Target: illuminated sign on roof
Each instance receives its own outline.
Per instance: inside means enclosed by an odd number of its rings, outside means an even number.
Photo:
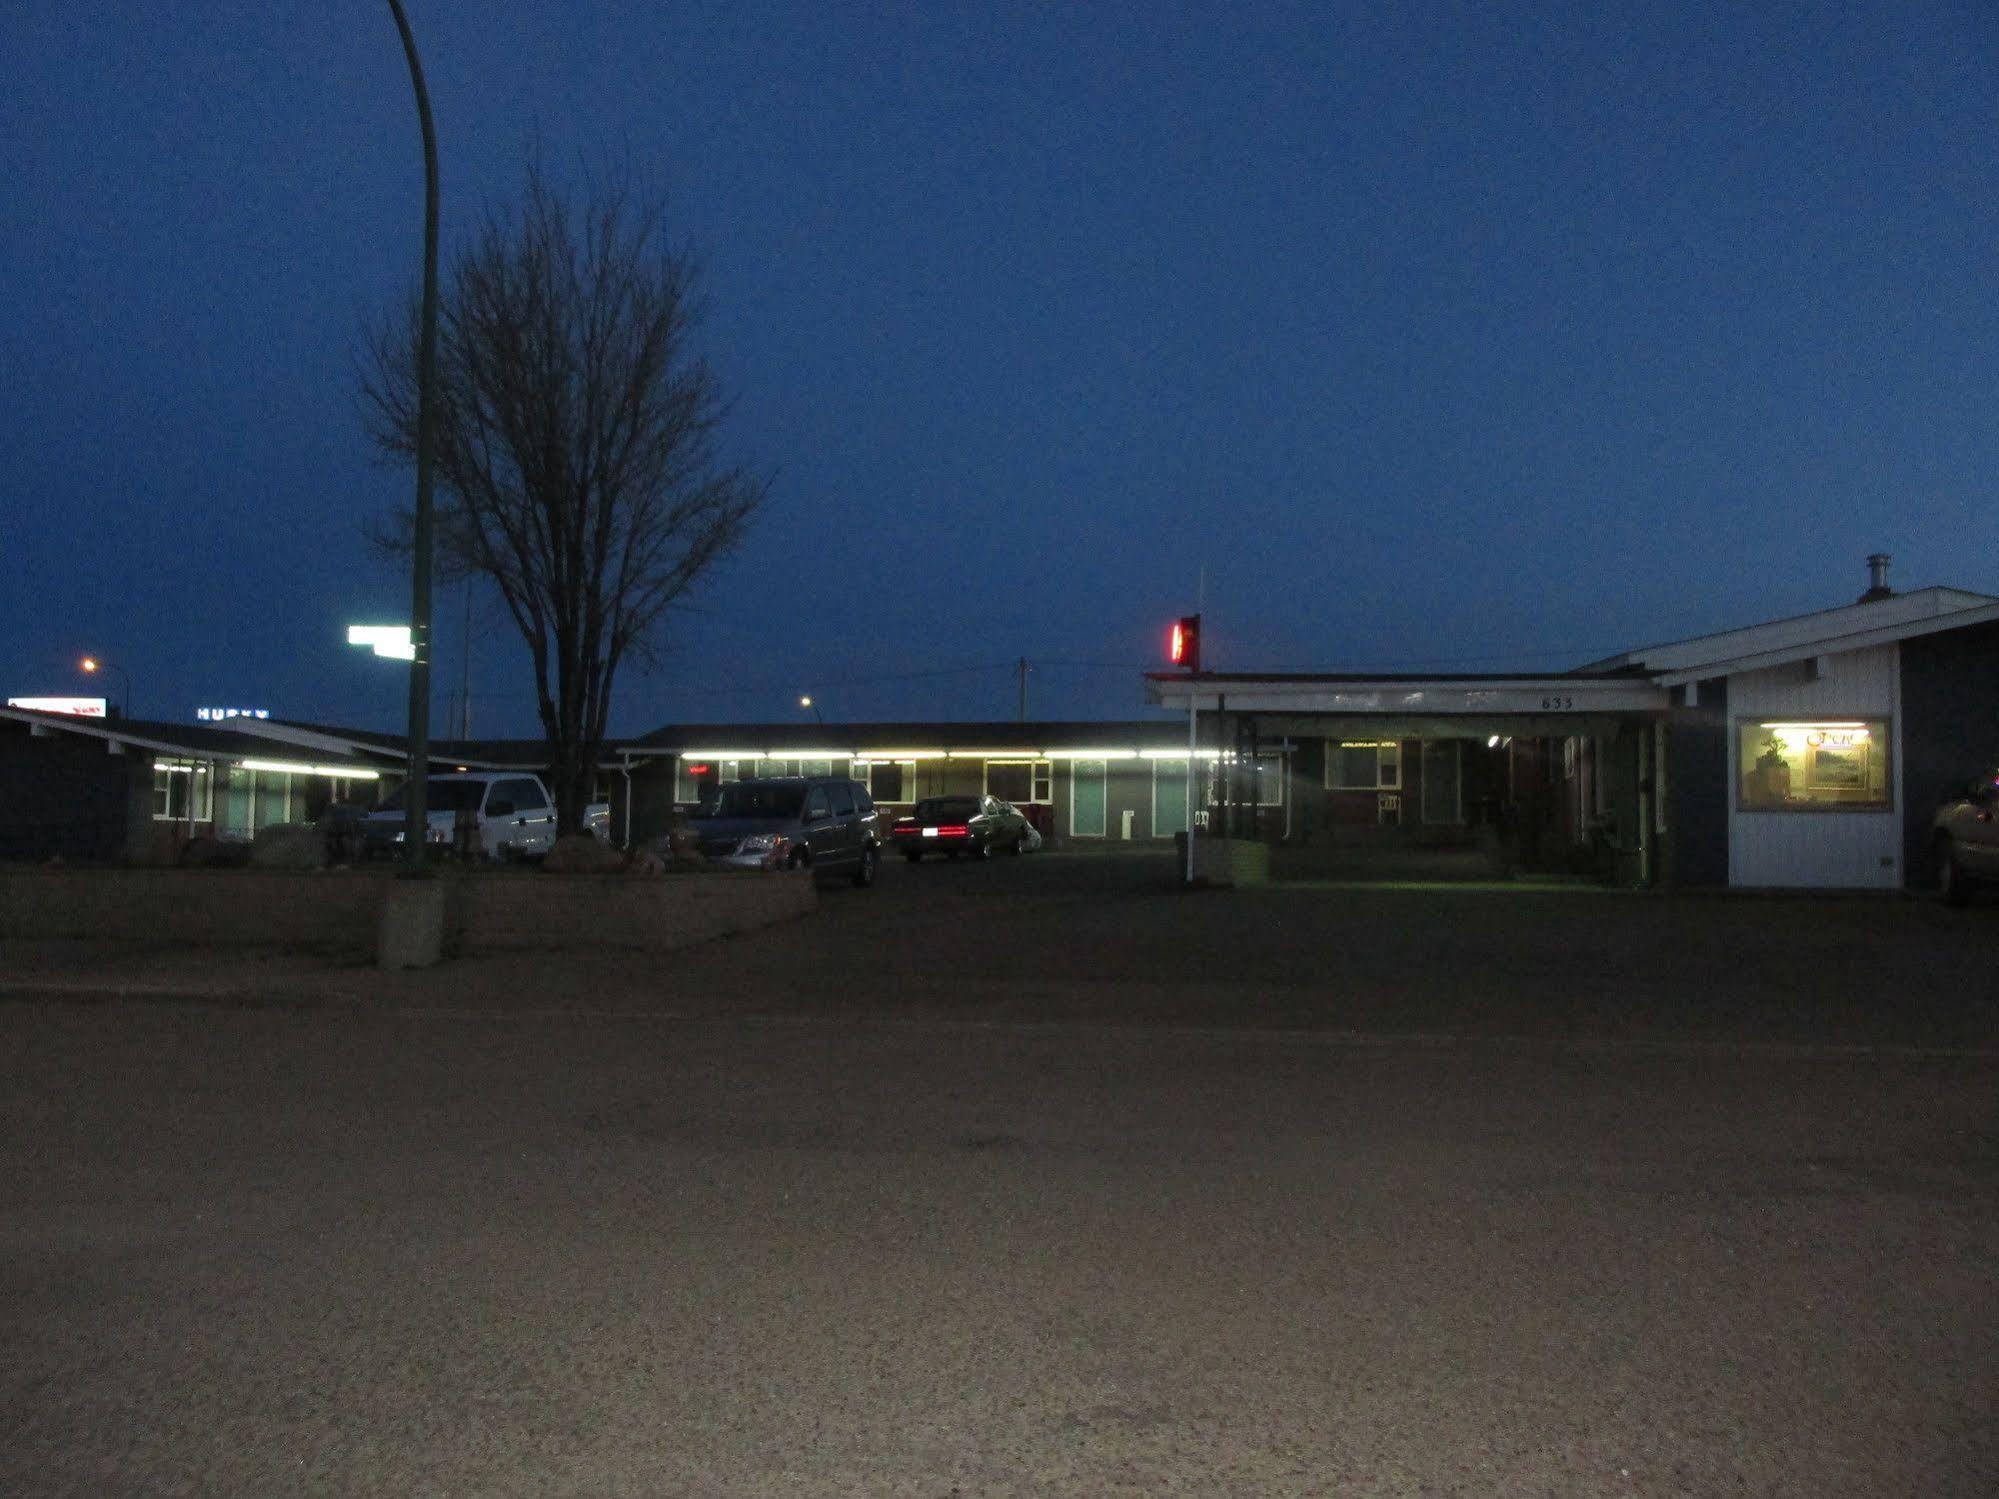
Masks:
[[[6,700],[7,706],[26,710],[86,717],[103,718],[107,716],[107,700],[103,698],[59,697],[11,697]]]
[[[203,722],[221,722],[233,718],[252,718],[262,720],[270,718],[270,710],[238,707],[197,707],[196,712],[196,720]]]

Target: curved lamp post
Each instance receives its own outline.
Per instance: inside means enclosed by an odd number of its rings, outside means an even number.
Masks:
[[[410,670],[407,728],[409,767],[405,796],[405,857],[412,868],[422,867],[427,853],[427,779],[429,751],[432,549],[432,461],[434,441],[437,324],[438,166],[432,115],[417,48],[401,0],[388,0],[406,54],[421,127],[425,173],[424,259],[420,341],[411,631],[414,653]]]
[[[810,695],[800,696],[799,707],[812,711],[817,722],[823,727],[824,723],[823,716]]]
[[[129,718],[130,710],[131,683],[129,673],[122,667],[92,656],[84,656],[78,664],[83,673],[94,675],[104,671],[112,671],[117,673],[123,682],[122,716]]]

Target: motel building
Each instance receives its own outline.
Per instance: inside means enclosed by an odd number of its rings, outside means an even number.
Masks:
[[[117,715],[8,706],[0,709],[0,860],[169,865],[194,838],[249,840],[265,826],[314,822],[333,802],[371,802],[399,776],[392,757],[333,746],[309,753],[251,730],[260,723],[249,715],[189,724],[123,718]]]
[[[642,841],[664,831],[672,818],[697,808],[722,783],[755,776],[842,775],[861,781],[887,816],[907,814],[920,799],[949,795],[988,795],[1015,804],[1049,840],[1066,847],[1099,847],[1170,839],[1186,826],[1190,758],[1184,723],[1157,718],[1144,721],[1040,721],[674,726],[617,746],[619,778],[629,786],[633,834]],[[1267,744],[1241,767],[1266,835],[1280,840],[1289,833],[1291,776],[1285,747]],[[1234,756],[1217,745],[1194,750],[1207,790],[1195,787],[1197,809],[1223,785]],[[613,797],[613,826],[622,826],[619,802]]]
[[[1383,845],[1474,836],[1524,870],[1571,870],[1629,886],[1885,889],[1934,884],[1931,815],[1999,766],[1999,597],[1934,586],[1899,595],[1886,588],[1886,556],[1873,557],[1871,586],[1856,604],[1633,650],[1556,675],[1408,677],[1273,673],[1151,673],[1146,701],[1189,718],[1196,738],[1221,746],[1285,745],[1296,803],[1293,837]]]
[[[1143,679],[1152,718],[1117,721],[673,725],[604,745],[593,800],[609,801],[615,841],[648,844],[732,779],[778,775],[844,775],[863,782],[890,818],[938,794],[990,795],[1018,805],[1058,850],[1168,845],[1193,820],[1196,838],[1223,836],[1339,853],[1341,873],[1366,876],[1372,850],[1457,850],[1495,871],[1560,874],[1632,886],[1886,890],[1934,883],[1931,814],[1999,766],[1999,597],[1939,587],[1892,593],[1882,556],[1860,601],[1810,614],[1632,650],[1558,674],[1424,676],[1160,671]],[[311,822],[335,802],[370,804],[400,783],[407,762],[402,736],[249,714],[187,725],[21,707],[0,708],[0,859],[168,864],[194,838],[248,839],[271,824]],[[540,772],[545,752],[537,740],[435,741],[431,771]]]

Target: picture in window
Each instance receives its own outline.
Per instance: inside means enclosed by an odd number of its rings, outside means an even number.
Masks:
[[[1747,811],[1885,810],[1889,805],[1888,726],[1886,720],[1835,720],[1821,721],[1743,720],[1738,723],[1738,806]]]

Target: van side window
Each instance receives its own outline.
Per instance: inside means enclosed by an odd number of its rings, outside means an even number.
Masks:
[[[498,783],[492,794],[495,798],[511,801],[517,812],[539,811],[546,808],[548,803],[537,782],[531,779],[521,778]]]
[[[867,788],[858,782],[850,782],[857,811],[864,815],[874,811],[875,807]]]
[[[836,816],[851,816],[855,810],[852,784],[848,782],[832,782],[826,789],[830,797],[831,809]]]
[[[829,809],[826,789],[822,787],[815,787],[810,790],[803,807],[802,817],[808,819],[817,814],[825,814]]]

